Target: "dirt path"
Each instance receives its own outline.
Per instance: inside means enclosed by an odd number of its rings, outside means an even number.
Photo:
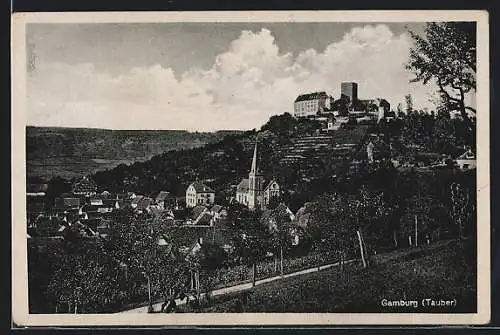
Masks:
[[[256,286],[286,278],[298,276],[314,272],[325,270],[339,265],[339,262],[313,267],[290,273],[286,274],[282,276],[276,276],[259,280],[256,280],[255,284]],[[212,291],[211,294],[212,297],[243,291],[252,288],[252,282],[248,283],[240,284],[237,285],[220,288]],[[148,309],[147,304],[146,306],[124,311],[117,313],[147,313]],[[177,299],[176,302],[177,305],[182,305],[187,303],[188,297],[181,299]],[[161,308],[162,302],[153,305],[154,311],[159,311]],[[349,260],[344,262],[344,264],[348,264],[353,262],[357,260]],[[201,295],[202,299],[205,295],[204,293]]]
[[[429,245],[424,245],[410,249],[403,249],[374,256],[374,258],[380,262],[384,263],[395,259],[404,257],[409,255],[427,250],[427,251],[440,248],[452,242],[452,240],[442,240]],[[280,276],[276,276],[259,280],[257,280],[255,284],[256,286],[282,279],[325,270],[339,265],[339,262],[336,262],[318,267],[318,266],[313,267],[290,273]],[[241,284],[220,288],[212,291],[211,294],[212,297],[243,291],[252,288],[252,282]],[[147,313],[148,307],[147,305],[141,307],[119,312],[117,313]],[[182,305],[186,304],[189,298],[175,300],[177,305]],[[162,301],[153,305],[155,311],[161,310]],[[348,264],[356,261],[356,259],[345,261],[344,263]],[[202,299],[206,294],[202,293],[201,296]]]

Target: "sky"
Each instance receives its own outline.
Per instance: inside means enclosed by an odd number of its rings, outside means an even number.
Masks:
[[[192,131],[211,131],[223,129],[247,129],[260,128],[270,116],[293,111],[293,102],[298,94],[324,90],[335,98],[340,98],[340,82],[353,81],[359,83],[358,96],[363,99],[383,97],[390,102],[393,109],[400,103],[404,104],[404,96],[411,93],[416,109],[435,108],[432,102],[436,89],[432,84],[408,83],[413,76],[403,68],[412,44],[406,29],[421,33],[423,29],[423,23],[300,23],[146,23],[28,24],[27,29],[27,59],[34,60],[28,68],[27,89],[27,124],[38,126],[85,127],[115,129],[184,129]]]

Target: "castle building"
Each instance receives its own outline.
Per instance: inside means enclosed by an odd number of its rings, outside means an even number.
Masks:
[[[250,209],[265,209],[273,198],[279,198],[280,192],[280,186],[275,180],[271,180],[264,188],[265,183],[264,179],[257,166],[257,145],[256,143],[254,150],[251,168],[248,178],[245,178],[238,184],[236,194],[236,201],[246,206]]]
[[[294,117],[302,117],[315,116],[319,112],[330,109],[333,98],[326,94],[326,92],[316,92],[312,93],[304,94],[298,96],[294,102]]]

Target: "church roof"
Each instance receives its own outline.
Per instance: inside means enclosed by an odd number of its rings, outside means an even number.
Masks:
[[[245,178],[243,179],[242,179],[240,183],[239,183],[237,187],[237,191],[242,192],[247,192],[249,189],[249,179]]]

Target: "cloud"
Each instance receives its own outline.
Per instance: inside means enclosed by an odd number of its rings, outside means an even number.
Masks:
[[[427,98],[434,88],[407,84],[411,76],[402,68],[408,57],[410,42],[407,34],[396,35],[385,25],[368,25],[351,29],[340,41],[331,43],[322,51],[308,49],[296,55],[281,53],[272,32],[266,29],[255,32],[243,31],[239,37],[230,43],[227,51],[218,55],[210,69],[205,70],[194,67],[181,75],[159,65],[132,69],[117,76],[98,70],[90,63],[75,65],[40,62],[28,78],[28,123],[35,125],[93,127],[120,129],[184,129],[193,130],[244,129],[258,128],[272,115],[292,110],[293,101],[298,94],[312,91],[325,90],[335,97],[340,95],[339,89],[341,81],[355,81],[359,83],[359,94],[362,98],[385,97],[395,106],[404,100],[404,95],[412,93],[416,107],[428,105]]]

